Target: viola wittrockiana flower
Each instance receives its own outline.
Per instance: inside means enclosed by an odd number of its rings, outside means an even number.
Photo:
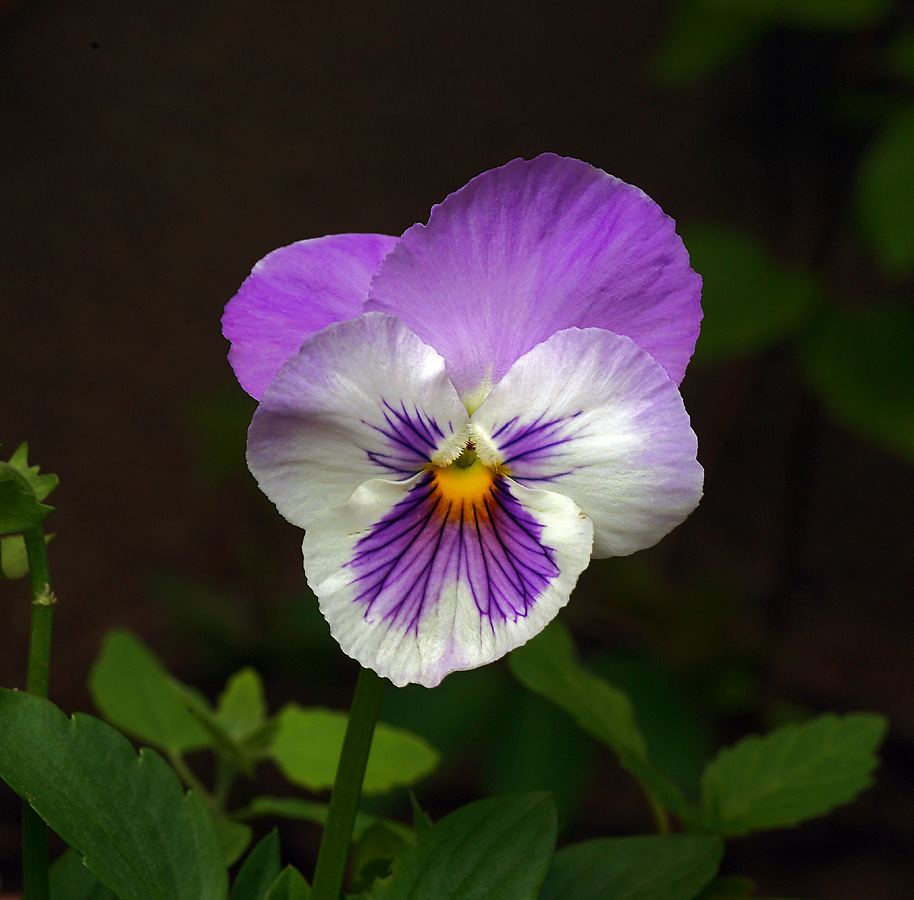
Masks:
[[[688,516],[700,500],[703,472],[696,460],[696,440],[677,388],[694,349],[701,317],[700,284],[672,222],[643,192],[580,161],[545,155],[485,172],[432,209],[428,224],[410,227],[400,238],[352,233],[307,240],[276,250],[260,261],[226,309],[223,321],[233,367],[244,389],[260,401],[249,432],[248,463],[262,489],[288,520],[304,529],[304,570],[333,634],[345,652],[400,686],[411,681],[434,687],[448,673],[489,663],[533,637],[558,613],[591,558],[624,555],[652,545]]]

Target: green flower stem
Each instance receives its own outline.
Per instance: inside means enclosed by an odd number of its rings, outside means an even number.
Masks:
[[[52,613],[56,599],[50,588],[50,579],[45,539],[42,527],[39,525],[22,532],[27,552],[31,586],[32,609],[31,633],[26,686],[28,692],[48,698]]]
[[[48,698],[52,613],[56,599],[51,589],[45,539],[42,527],[38,525],[23,532],[29,567],[32,603],[32,615],[26,687],[28,692]],[[47,827],[34,810],[24,801],[23,806],[23,874],[24,900],[49,900],[49,860]]]
[[[383,679],[370,669],[362,668],[359,673],[341,753],[315,872],[311,900],[339,900],[343,884],[351,842],[353,826],[358,806],[367,761],[385,683]]]

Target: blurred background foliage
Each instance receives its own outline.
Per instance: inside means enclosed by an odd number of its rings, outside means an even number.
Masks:
[[[3,203],[2,440],[9,447],[25,439],[47,467],[61,474],[50,551],[59,597],[51,696],[66,709],[94,709],[84,681],[110,627],[139,631],[181,678],[214,698],[230,673],[248,665],[261,672],[273,710],[292,702],[345,707],[355,673],[333,643],[301,576],[298,535],[258,493],[244,466],[244,437],[255,404],[234,384],[217,327],[221,309],[259,256],[292,240],[339,231],[401,232],[478,171],[548,149],[582,158],[642,187],[674,217],[704,284],[702,337],[683,387],[707,473],[705,500],[689,521],[652,551],[590,567],[564,615],[591,670],[630,692],[639,724],[672,780],[693,796],[702,764],[721,742],[828,709],[888,712],[894,726],[878,788],[828,821],[734,845],[733,869],[791,896],[901,898],[914,891],[906,856],[914,836],[914,618],[911,607],[914,480],[914,16],[908,3],[879,0],[654,0],[640,4],[343,3],[320,9],[291,0],[180,3],[40,0],[5,6],[0,31]],[[651,828],[650,815],[637,790],[605,750],[546,701],[521,689],[502,664],[451,676],[433,693],[417,687],[387,693],[381,718],[424,736],[443,758],[419,795],[434,815],[487,793],[548,788],[556,793],[565,840]],[[22,683],[28,611],[13,581],[2,586],[9,620],[0,655],[4,686]],[[16,804],[5,797],[1,874],[16,871]],[[313,855],[318,829],[305,825],[283,837],[291,861]],[[406,814],[404,797],[371,797],[374,813]],[[3,545],[3,573],[22,574],[14,547]]]

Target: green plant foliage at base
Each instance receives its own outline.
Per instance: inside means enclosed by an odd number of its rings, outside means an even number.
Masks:
[[[691,900],[715,877],[723,851],[723,842],[715,836],[691,835],[652,835],[648,836],[597,839],[569,846],[557,852],[542,893],[541,900],[606,900]]]
[[[790,826],[825,814],[837,806],[851,801],[872,782],[872,773],[878,764],[877,750],[885,735],[888,723],[881,715],[860,713],[844,716],[824,715],[802,725],[785,726],[762,737],[752,736],[722,751],[706,768],[702,783],[705,812],[722,834],[737,836],[760,830]]]
[[[288,780],[316,792],[332,787],[347,723],[346,714],[324,709],[306,709],[290,703],[278,715],[278,727],[271,750],[273,757]],[[363,793],[384,793],[398,786],[409,786],[420,780],[434,769],[438,761],[438,754],[426,741],[409,732],[379,723],[375,730],[363,785]]]
[[[93,700],[105,719],[121,730],[143,742],[169,753],[178,753],[209,747],[210,737],[190,710],[184,687],[171,676],[160,662],[138,638],[128,631],[116,630],[108,634],[90,674],[89,687]]]
[[[503,900],[537,900],[553,854],[557,826],[555,808],[550,796],[544,792],[488,799],[467,805],[448,815],[420,837],[416,846],[407,848],[394,860],[392,876],[377,883],[371,895],[374,900]]]
[[[195,900],[226,897],[228,887],[226,868],[212,819],[198,795],[184,792],[176,775],[158,754],[145,748],[138,755],[127,738],[94,717],[78,714],[71,719],[50,702],[36,696],[0,689],[0,776],[25,799],[58,835],[85,858],[85,865],[122,900]]]

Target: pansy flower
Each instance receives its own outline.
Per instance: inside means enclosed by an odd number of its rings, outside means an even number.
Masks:
[[[226,308],[222,328],[232,344],[229,359],[242,386],[259,401],[248,436],[248,463],[259,485],[287,519],[304,530],[304,570],[334,637],[346,653],[398,685],[414,682],[434,687],[446,674],[491,662],[533,637],[559,612],[591,558],[625,555],[652,545],[688,516],[700,500],[703,472],[696,459],[696,440],[678,390],[696,341],[701,317],[700,284],[672,222],[643,192],[583,162],[547,154],[483,173],[433,208],[427,225],[415,224],[399,238],[350,233],[303,241],[274,251],[260,261]]]

